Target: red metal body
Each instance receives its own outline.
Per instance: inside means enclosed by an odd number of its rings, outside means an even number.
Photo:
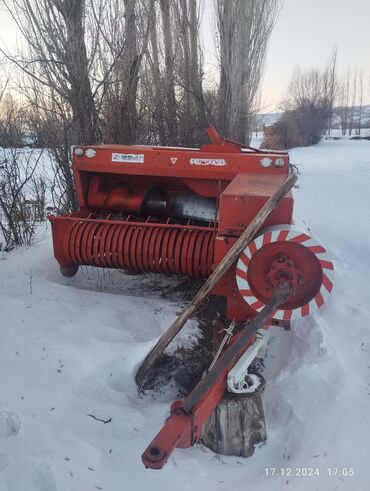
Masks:
[[[89,265],[106,268],[120,268],[132,271],[177,274],[203,278],[208,277],[265,203],[277,190],[289,172],[288,153],[270,153],[253,149],[221,138],[213,128],[208,133],[213,143],[199,149],[137,146],[100,145],[74,148],[73,168],[80,211],[66,216],[50,216],[53,234],[54,253],[63,274],[70,276],[76,273],[79,265]],[[152,468],[162,468],[174,448],[191,446],[200,439],[204,424],[224,394],[227,374],[237,360],[253,341],[258,324],[267,326],[272,321],[286,325],[293,317],[307,315],[323,304],[332,288],[333,266],[323,247],[310,236],[291,229],[293,200],[290,192],[274,210],[262,226],[265,231],[250,242],[237,261],[214,287],[211,295],[225,299],[218,303],[219,314],[230,321],[243,322],[251,320],[250,326],[234,337],[233,342],[212,369],[185,400],[173,404],[170,418],[142,456],[144,464]]]
[[[207,277],[262,206],[288,174],[289,161],[287,153],[266,153],[220,138],[214,129],[208,131],[213,142],[199,149],[162,147],[107,145],[75,148],[73,159],[73,168],[80,211],[66,216],[51,216],[55,256],[64,274],[72,276],[80,265],[85,265],[172,274],[182,274],[195,277]],[[255,313],[242,298],[237,287],[234,265],[213,290],[213,295],[226,298],[224,316],[241,322]],[[269,217],[264,226],[292,222],[293,199],[290,193]],[[193,209],[204,210],[204,216],[192,216]]]

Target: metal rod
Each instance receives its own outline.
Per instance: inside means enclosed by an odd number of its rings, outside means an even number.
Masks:
[[[217,379],[225,373],[225,367],[234,365],[243,353],[247,343],[267,321],[275,312],[280,305],[288,298],[291,293],[291,284],[287,281],[282,281],[276,288],[273,295],[262,310],[241,332],[238,338],[225,352],[218,360],[210,372],[202,379],[191,393],[186,397],[181,406],[184,411],[190,413],[194,407],[206,394],[212,387]]]

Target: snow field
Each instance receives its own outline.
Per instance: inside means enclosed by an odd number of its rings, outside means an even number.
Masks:
[[[108,491],[161,489],[198,490],[262,491],[284,489],[330,491],[338,490],[367,491],[370,486],[369,452],[370,370],[369,286],[370,260],[370,141],[327,140],[314,147],[293,149],[290,160],[298,166],[301,173],[295,193],[295,220],[304,222],[327,248],[335,264],[335,287],[329,302],[313,317],[295,321],[289,333],[273,327],[266,363],[267,390],[264,398],[269,440],[248,459],[218,456],[200,445],[184,450],[177,450],[163,471],[146,470],[140,460],[141,453],[161,428],[175,394],[171,387],[157,396],[138,397],[133,379],[134,369],[174,318],[183,303],[174,295],[161,296],[161,290],[170,291],[177,280],[150,275],[128,276],[118,271],[105,272],[84,268],[72,280],[61,277],[54,259],[49,231],[46,239],[31,247],[0,256],[0,457],[0,491]],[[188,342],[187,338],[196,334],[196,324],[193,320],[177,343]],[[304,477],[287,475],[299,469],[318,469],[318,474]],[[353,469],[353,476],[346,475],[344,469]]]

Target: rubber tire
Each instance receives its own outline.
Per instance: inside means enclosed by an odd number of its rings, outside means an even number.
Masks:
[[[71,277],[75,276],[78,271],[79,267],[78,265],[75,265],[71,267],[65,267],[67,268],[60,267],[60,271],[63,276],[67,277]]]

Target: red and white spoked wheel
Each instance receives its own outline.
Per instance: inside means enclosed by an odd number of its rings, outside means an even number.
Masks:
[[[271,296],[275,287],[281,279],[287,279],[292,283],[293,292],[285,303],[281,305],[274,315],[275,319],[288,320],[309,315],[324,304],[333,288],[333,277],[334,267],[324,247],[315,239],[307,233],[297,231],[290,225],[278,225],[266,229],[247,246],[241,254],[237,263],[236,276],[237,283],[240,293],[246,302],[256,311],[261,311]]]

